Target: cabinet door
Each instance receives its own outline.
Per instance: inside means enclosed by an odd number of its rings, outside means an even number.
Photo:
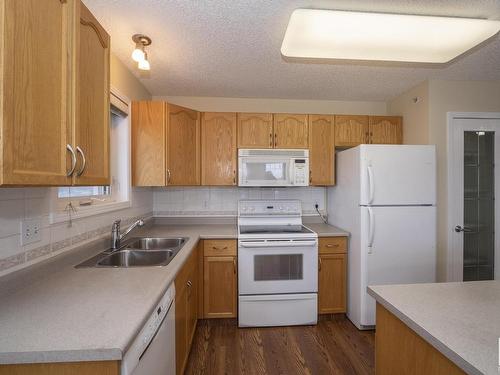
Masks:
[[[176,374],[178,375],[183,374],[185,362],[188,355],[187,332],[187,321],[188,291],[184,284],[180,287],[177,286],[177,280],[176,282],[175,312],[175,331],[176,341],[175,345],[176,355]]]
[[[202,185],[237,185],[236,175],[237,161],[237,135],[236,113],[211,113],[207,112],[202,114],[202,127],[201,131],[202,137]]]
[[[71,30],[74,2],[47,0],[3,0],[1,6],[3,11],[0,12],[3,44],[0,48],[2,73],[1,88],[3,104],[1,108],[2,119],[0,132],[3,151],[0,157],[0,184],[11,185],[45,185],[62,186],[71,184],[71,179],[65,175],[71,166],[71,159],[66,147],[72,140],[72,121],[69,110],[72,96],[71,83],[72,43]]]
[[[165,186],[166,182],[165,141],[166,141],[165,130],[165,103],[158,101],[137,101],[132,103],[132,184],[135,186]]]
[[[346,254],[328,254],[319,256],[319,283],[318,302],[319,306],[318,310],[320,314],[325,313],[342,313],[346,311]]]
[[[402,135],[402,118],[397,116],[370,116],[369,121],[370,143],[377,144],[403,144]]]
[[[274,130],[274,148],[294,148],[303,149],[308,148],[308,115],[286,114],[274,114],[273,118]]]
[[[335,146],[340,147],[353,147],[362,144],[368,143],[369,129],[368,122],[369,124],[368,116],[348,115],[335,115]]]
[[[335,185],[335,149],[334,138],[335,134],[333,116],[327,115],[309,115],[309,143],[310,185],[322,186]]]
[[[196,329],[198,312],[198,288],[197,273],[197,269],[193,268],[190,279],[190,282],[187,289],[188,294],[187,303],[187,337],[186,335],[188,348],[190,348],[193,337]]]
[[[204,314],[205,318],[227,318],[236,317],[237,301],[237,270],[236,257],[204,257]]]
[[[273,148],[273,115],[264,113],[238,113],[238,148]]]
[[[167,104],[167,161],[167,185],[200,185],[200,131],[199,112],[172,104]]]
[[[79,2],[77,33],[76,86],[76,103],[75,144],[79,160],[75,173],[74,184],[79,185],[110,185],[109,149],[110,145],[109,136],[110,107],[109,102],[110,79],[109,75],[110,61],[110,37],[83,3]]]

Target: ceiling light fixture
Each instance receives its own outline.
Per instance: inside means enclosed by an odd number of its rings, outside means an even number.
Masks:
[[[355,12],[311,9],[296,9],[291,15],[281,48],[282,55],[293,58],[361,60],[432,63],[446,63],[496,34],[500,29],[500,21],[481,19],[393,14]]]
[[[146,50],[145,52],[145,47],[151,45],[152,41],[148,36],[140,34],[136,34],[131,37],[135,44],[135,48],[131,55],[133,60],[138,63],[138,68],[142,70],[150,70],[150,64],[148,60]]]

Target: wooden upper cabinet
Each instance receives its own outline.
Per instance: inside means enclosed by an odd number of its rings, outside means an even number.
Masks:
[[[71,44],[71,29],[74,3],[54,0],[5,0],[1,2],[0,23],[2,30],[2,43],[0,50],[2,61],[0,68],[2,77],[0,134],[0,185],[47,185],[62,186],[71,184],[71,178],[66,175],[72,164],[66,146],[72,142],[72,125],[71,114],[68,110],[71,103]]]
[[[370,116],[369,121],[370,143],[377,144],[403,144],[402,118],[398,116]]]
[[[368,143],[369,129],[369,120],[368,116],[358,115],[335,115],[335,146],[340,147],[353,147],[362,144]]]
[[[274,114],[273,122],[274,128],[274,148],[287,148],[308,149],[308,115],[294,114]]]
[[[202,114],[201,138],[202,158],[201,162],[202,168],[202,185],[237,185],[237,128],[236,113],[222,113],[206,112]]]
[[[171,104],[167,104],[167,129],[166,133],[167,155],[167,185],[200,185],[200,121],[198,112],[187,108]]]
[[[309,145],[310,181],[310,185],[316,185],[323,186],[335,184],[335,137],[334,118],[330,115],[309,115]]]
[[[166,182],[166,170],[165,153],[166,131],[165,122],[166,118],[165,103],[160,101],[136,101],[132,103],[132,184],[135,186],[165,186]]]
[[[268,113],[238,113],[237,117],[238,127],[237,131],[238,135],[238,148],[273,148],[273,115]]]
[[[75,185],[110,185],[109,151],[110,113],[109,105],[110,85],[110,37],[81,1],[78,8],[79,19],[77,30],[77,47],[76,108],[75,143],[78,159],[75,175]]]

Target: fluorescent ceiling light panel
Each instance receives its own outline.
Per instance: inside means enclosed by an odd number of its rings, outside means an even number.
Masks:
[[[303,58],[360,60],[436,63],[446,63],[461,54],[496,34],[500,29],[500,21],[464,18],[387,14],[308,9],[296,9],[291,15],[280,52],[286,57]]]

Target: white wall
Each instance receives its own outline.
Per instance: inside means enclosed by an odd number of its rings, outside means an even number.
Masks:
[[[305,100],[253,98],[238,98],[204,97],[161,96],[153,98],[157,100],[164,100],[179,105],[188,107],[199,111],[228,112],[253,112],[276,113],[297,113],[320,114],[360,114],[383,115],[387,113],[387,106],[385,102],[342,101],[328,100]]]
[[[390,101],[387,106],[388,112],[392,115],[398,115],[403,116],[403,144],[428,144],[429,140],[429,86],[428,81],[425,81]]]
[[[51,188],[0,188],[0,275],[5,274],[58,254],[107,234],[110,232],[111,223],[117,219],[122,219],[125,223],[130,222],[137,217],[151,216],[153,211],[153,194],[150,188],[133,189],[131,198],[133,207],[126,209],[80,219],[74,220],[71,226],[67,223],[49,224],[49,218],[51,207],[51,198],[53,194]],[[111,61],[111,85],[130,99],[150,99],[151,96],[138,80],[132,75],[118,59],[112,56]],[[38,218],[42,225],[42,240],[26,246],[20,246],[20,225],[22,220],[28,218]]]
[[[183,188],[154,188],[154,212],[155,216],[235,216],[237,213],[237,204],[240,199],[299,199],[302,203],[303,214],[308,215],[317,215],[314,205],[318,204],[320,211],[324,211],[326,204],[326,195],[325,188],[321,187],[270,188],[249,188],[227,187],[187,187]]]

